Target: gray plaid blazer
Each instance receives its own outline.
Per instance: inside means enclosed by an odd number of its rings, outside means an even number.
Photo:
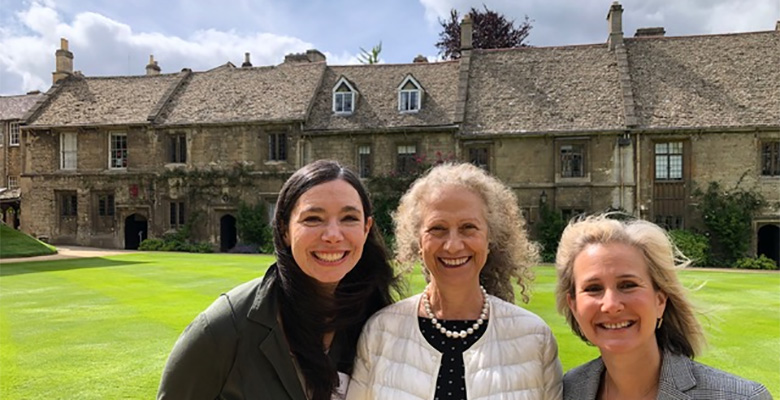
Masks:
[[[665,353],[662,362],[657,400],[772,400],[772,396],[763,385],[736,376],[695,362],[684,356]],[[563,393],[564,400],[595,400],[605,366],[600,357],[567,372],[563,379],[564,386]]]

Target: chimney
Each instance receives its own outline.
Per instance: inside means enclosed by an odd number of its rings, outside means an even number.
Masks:
[[[150,55],[149,59],[149,63],[146,67],[146,74],[147,76],[154,75],[159,75],[161,71],[161,69],[158,65],[157,61],[155,61],[153,55]]]
[[[780,21],[779,19],[776,23],[775,29],[776,31],[780,31]]]
[[[413,63],[428,63],[428,61],[427,57],[424,56],[420,54],[419,54],[413,59]]]
[[[473,30],[472,21],[470,16],[471,15],[467,13],[463,18],[461,24],[460,41],[461,45],[460,47],[461,51],[467,50],[471,50],[473,47]]]
[[[246,52],[244,61],[241,66],[243,68],[247,68],[252,67],[252,65],[250,59],[250,53],[248,52]]]
[[[322,62],[326,61],[326,57],[323,53],[318,50],[314,49],[310,49],[306,51],[306,57],[308,58],[309,62]]]
[[[623,9],[619,2],[614,1],[611,6],[607,16],[609,34],[608,41],[608,46],[610,50],[614,50],[617,45],[622,45],[623,41],[622,22],[622,15]]]
[[[55,71],[52,78],[54,84],[74,73],[73,72],[73,54],[68,49],[68,42],[65,38],[61,38],[61,48],[55,52],[55,58],[56,64]]]
[[[659,36],[663,37],[665,34],[665,29],[662,27],[650,27],[646,28],[640,28],[636,30],[634,37],[650,37]]]

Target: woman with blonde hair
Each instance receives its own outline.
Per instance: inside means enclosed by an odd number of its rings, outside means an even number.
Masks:
[[[561,372],[555,340],[548,326],[537,316],[515,305],[512,281],[516,279],[523,301],[528,299],[529,268],[537,259],[537,248],[527,238],[515,195],[510,189],[484,171],[470,164],[444,164],[435,167],[416,181],[402,198],[394,217],[398,260],[407,266],[421,261],[429,284],[422,293],[380,310],[367,322],[358,344],[358,352],[347,399],[561,399]]]
[[[585,341],[599,348],[601,357],[567,372],[564,378],[564,399],[623,399],[772,399],[764,386],[706,366],[692,360],[700,353],[705,341],[701,327],[676,273],[676,269],[686,267],[689,262],[674,246],[662,228],[643,220],[618,221],[608,214],[590,217],[571,223],[564,231],[557,251],[556,264],[558,279],[556,294],[558,311],[565,316],[573,331]]]

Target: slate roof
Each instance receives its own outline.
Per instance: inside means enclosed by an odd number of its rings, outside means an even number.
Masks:
[[[636,110],[640,127],[652,128],[693,127],[720,127],[770,125],[780,125],[780,31],[698,36],[632,38],[626,40]]]
[[[6,96],[0,96],[0,121],[5,120],[17,120],[21,119],[29,109],[33,107],[37,101],[43,98],[44,94],[27,94],[29,95]]]
[[[227,65],[207,71],[194,73],[182,86],[173,97],[163,113],[160,123],[164,125],[197,123],[273,122],[304,121],[316,89],[321,81],[325,66],[325,62],[307,63],[285,63],[275,66],[244,68],[237,68]]]
[[[621,129],[624,125],[622,93],[620,89],[616,57],[604,44],[579,46],[527,48],[492,50],[472,50],[466,113],[462,133],[468,135],[562,131],[580,131]]]
[[[151,76],[96,77],[81,77],[73,76],[61,81],[49,93],[50,98],[35,114],[27,124],[32,127],[61,126],[127,125],[148,123],[147,118],[170,86],[176,83],[179,78],[178,74],[163,74]]]
[[[310,117],[306,125],[306,130],[326,130],[355,131],[381,129],[452,126],[453,122],[458,90],[458,61],[405,64],[383,64],[328,67],[314,102]],[[348,116],[335,115],[332,110],[332,91],[334,86],[343,75],[358,92],[354,113]],[[410,73],[421,86],[424,92],[420,111],[413,113],[402,113],[398,111],[398,87]]]

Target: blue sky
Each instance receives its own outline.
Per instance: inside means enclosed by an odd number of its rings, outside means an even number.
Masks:
[[[279,64],[286,54],[315,48],[326,54],[329,65],[356,63],[361,47],[369,49],[381,41],[384,46],[379,60],[390,63],[407,63],[420,53],[433,62],[439,57],[435,46],[440,28],[437,20],[447,17],[452,8],[463,12],[483,4],[519,22],[529,15],[533,26],[528,42],[535,46],[555,46],[605,42],[607,35],[605,18],[612,0],[229,0],[0,0],[0,95],[22,94],[31,90],[47,90],[51,84],[51,74],[54,69],[54,53],[61,37],[68,38],[74,57],[74,68],[89,76],[142,75],[152,53],[165,74],[186,68],[205,70],[230,62],[240,66],[245,52],[250,52],[254,66]],[[780,0],[622,0],[625,35],[632,36],[639,27],[663,26],[669,36],[773,30],[780,17]]]

